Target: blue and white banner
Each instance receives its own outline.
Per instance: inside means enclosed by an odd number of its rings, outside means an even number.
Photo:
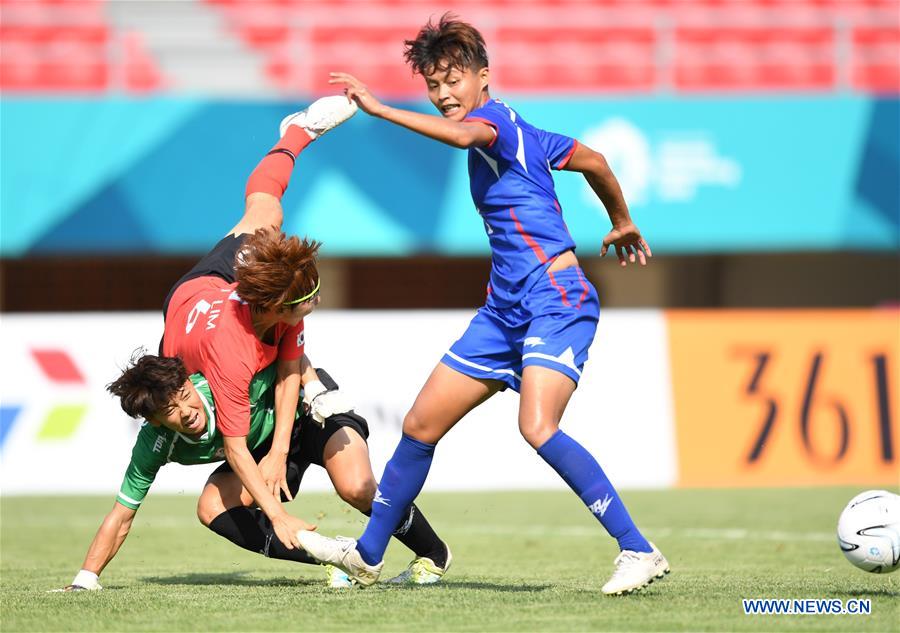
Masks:
[[[520,99],[510,104],[533,125],[576,137],[606,155],[622,185],[635,218],[653,248],[660,253],[809,250],[894,250],[900,247],[900,100],[829,96],[714,98],[706,97]],[[4,97],[0,199],[2,222],[0,245],[4,257],[69,253],[200,253],[218,240],[241,216],[246,177],[276,139],[280,119],[302,103],[235,103],[158,99],[35,100]],[[403,255],[420,252],[465,255],[488,253],[488,243],[469,195],[465,153],[361,114],[309,147],[299,160],[285,201],[285,230],[323,240],[325,256]],[[582,253],[596,253],[610,222],[580,174],[556,173],[557,189],[567,222]],[[431,111],[419,102],[411,107]]]

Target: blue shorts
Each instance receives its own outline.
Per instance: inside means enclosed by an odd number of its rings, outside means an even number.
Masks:
[[[499,308],[488,304],[480,309],[461,338],[454,343],[441,360],[444,364],[466,375],[481,379],[499,380],[519,392],[523,368],[530,365],[544,366],[564,374],[578,384],[597,327],[599,308],[598,294],[578,266],[545,274],[525,296],[520,303],[508,308]]]

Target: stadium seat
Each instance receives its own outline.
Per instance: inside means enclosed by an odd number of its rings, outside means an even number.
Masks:
[[[860,91],[900,93],[900,12],[896,0],[445,0],[202,0],[192,17],[215,25],[206,38],[223,29],[231,60],[245,61],[259,84],[288,94],[328,92],[327,72],[339,68],[357,74],[387,97],[420,97],[421,86],[402,61],[403,40],[414,36],[424,20],[450,9],[481,27],[487,40],[495,86],[505,91],[536,93],[572,93],[622,91],[781,91],[850,89]],[[1,0],[2,90],[95,90],[178,90],[183,87],[167,81],[140,38],[140,26],[117,22],[104,0]],[[117,50],[125,53],[126,59],[114,59]]]
[[[853,88],[880,93],[900,93],[900,27],[890,26],[881,26],[858,27],[854,29],[852,38],[853,46],[851,72]]]
[[[125,90],[132,93],[147,93],[156,91],[163,87],[165,83],[162,73],[154,60],[147,52],[142,38],[139,33],[130,32],[123,35],[122,42],[123,56],[120,70]]]
[[[613,28],[594,27],[530,28],[501,27],[495,32],[493,69],[497,83],[504,89],[534,92],[632,90],[651,90],[656,82],[655,72],[656,34],[651,26]]]
[[[2,0],[1,8],[0,37],[4,54],[0,63],[0,90],[19,92],[103,92],[113,90],[144,92],[158,89],[162,84],[162,74],[144,48],[139,33],[118,31],[108,24],[103,0]],[[112,50],[120,52],[118,58],[111,55]]]
[[[678,89],[690,91],[725,90],[826,90],[834,87],[837,75],[834,60],[834,31],[829,27],[782,28],[772,27],[682,27],[676,29],[673,74],[674,83]]]

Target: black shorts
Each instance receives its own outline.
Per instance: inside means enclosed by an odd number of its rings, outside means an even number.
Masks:
[[[209,253],[204,256],[192,269],[178,280],[170,290],[165,299],[163,306],[163,314],[165,318],[171,298],[181,284],[192,279],[205,276],[217,276],[232,284],[236,279],[234,264],[237,253],[249,234],[242,234],[238,236],[229,235],[218,242]]]
[[[314,422],[308,414],[301,414],[293,426],[287,462],[287,483],[292,496],[296,497],[303,475],[311,464],[324,466],[323,456],[327,442],[340,428],[349,428],[354,430],[366,441],[370,432],[366,420],[353,412],[335,415],[327,418],[323,427]],[[272,443],[272,435],[250,452],[257,464],[268,454]],[[233,472],[231,467],[226,461],[216,469],[213,474]],[[284,503],[287,499],[282,492],[281,499]],[[328,386],[324,376],[320,374],[322,381]]]

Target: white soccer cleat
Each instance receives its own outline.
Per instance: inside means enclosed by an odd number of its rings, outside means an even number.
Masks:
[[[646,587],[656,579],[663,579],[670,571],[668,562],[658,549],[651,543],[652,551],[648,553],[637,552],[629,550],[623,550],[614,561],[616,568],[611,578],[602,588],[603,593],[609,595],[619,595],[628,594]]]
[[[353,580],[364,586],[368,586],[376,582],[384,565],[383,561],[375,565],[368,565],[362,558],[356,548],[356,539],[344,537],[329,538],[312,531],[304,530],[299,530],[296,535],[300,545],[304,549],[321,563],[332,565],[344,571]]]
[[[348,589],[353,587],[353,582],[345,572],[332,565],[323,565],[324,569],[325,569],[328,587],[334,589]]]
[[[317,100],[304,110],[289,115],[282,120],[280,126],[280,136],[283,137],[290,125],[296,125],[304,129],[313,140],[349,119],[356,113],[358,107],[355,101],[349,100],[345,95],[324,97]]]
[[[446,564],[442,567],[437,566],[432,559],[425,557],[419,557],[415,559],[409,564],[408,568],[398,575],[386,581],[387,583],[394,584],[425,585],[437,583],[442,578],[449,568],[452,562],[452,555],[448,546],[444,545],[447,547],[447,555]]]

